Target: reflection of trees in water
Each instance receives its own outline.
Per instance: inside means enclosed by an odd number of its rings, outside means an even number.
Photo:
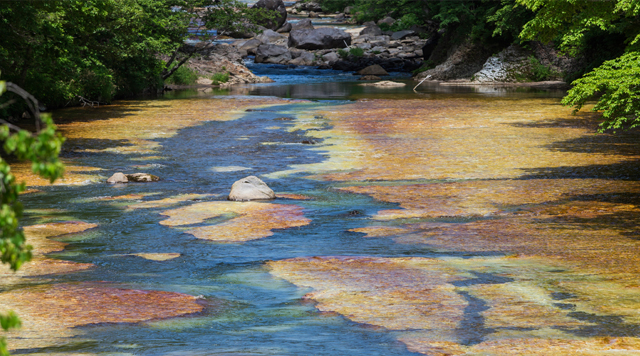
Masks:
[[[354,84],[346,83],[319,83],[317,84],[296,85],[274,86],[257,86],[250,89],[246,94],[265,96],[272,96],[298,98],[316,98],[320,99],[339,98],[347,97],[351,92],[350,88]],[[231,93],[237,94],[234,87]]]

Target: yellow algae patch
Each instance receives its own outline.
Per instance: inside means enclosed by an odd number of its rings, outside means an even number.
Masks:
[[[403,227],[381,226],[368,226],[370,227],[357,228],[351,229],[347,231],[354,232],[363,233],[367,234],[363,237],[374,238],[391,236],[403,234],[411,231],[411,230]]]
[[[41,347],[65,342],[64,338],[81,334],[80,330],[72,328],[80,326],[104,323],[134,323],[180,316],[201,312],[203,307],[194,296],[178,293],[159,291],[137,290],[115,288],[103,283],[80,283],[78,284],[58,284],[26,288],[0,293],[0,310],[14,310],[22,320],[22,329],[8,333],[10,347],[14,349]]]
[[[131,254],[131,256],[135,256],[150,260],[157,261],[165,261],[177,258],[181,256],[181,254],[179,253],[137,253],[135,254]]]
[[[0,266],[0,278],[3,284],[9,284],[19,282],[21,277],[75,272],[87,269],[93,267],[93,264],[65,261],[47,258],[44,255],[48,253],[62,251],[67,244],[49,239],[53,237],[81,232],[95,227],[98,225],[82,222],[65,222],[61,223],[50,223],[25,227],[24,230],[28,244],[32,246],[33,259],[22,265],[20,269],[16,272],[11,271],[6,265]]]
[[[298,167],[291,171],[306,171],[326,180],[341,181],[383,180],[516,178],[528,174],[539,174],[567,167],[596,170],[598,166],[633,161],[640,158],[639,142],[619,144],[620,138],[612,135],[602,135],[596,143],[592,140],[598,120],[596,114],[582,113],[575,117],[555,99],[535,99],[513,100],[505,99],[443,98],[426,100],[367,100],[319,112],[324,116],[329,129],[317,134],[326,137],[327,148],[323,147],[329,157],[326,162]],[[621,150],[610,150],[614,146],[619,146]]]
[[[182,195],[179,195],[172,197],[158,200],[146,201],[130,205],[127,206],[127,209],[139,209],[158,208],[162,208],[169,207],[183,203],[183,202],[197,200],[213,197],[216,195],[208,194],[186,194]]]
[[[65,163],[65,169],[64,176],[53,183],[53,185],[77,185],[100,181],[104,179],[100,174],[92,174],[89,172],[98,172],[103,170],[101,168],[76,166],[69,162],[67,162],[63,159]],[[15,175],[18,182],[25,182],[27,186],[31,187],[38,186],[44,186],[51,185],[50,181],[32,172],[31,163],[28,162],[11,163],[11,172]]]
[[[356,322],[384,327],[393,330],[427,329],[442,332],[455,329],[462,319],[467,302],[454,291],[455,287],[449,282],[465,279],[457,270],[449,268],[435,260],[414,258],[321,257],[297,258],[287,260],[267,262],[272,274],[299,286],[314,289],[305,297],[318,302],[317,308],[321,311],[330,311],[339,313]]]
[[[589,356],[640,355],[640,339],[631,337],[604,337],[582,338],[554,329],[526,332],[518,331],[503,331],[487,336],[485,341],[471,346],[461,345],[455,342],[445,341],[424,332],[408,333],[399,337],[399,341],[405,343],[409,351],[435,356],[481,355],[486,356]]]
[[[233,216],[229,221],[218,224],[192,228],[184,232],[191,234],[200,239],[223,242],[242,242],[272,236],[274,229],[283,229],[308,225],[310,220],[304,217],[303,208],[293,205],[252,202],[212,202],[200,203],[173,210],[162,212],[162,214],[170,217],[159,224],[174,227],[201,223],[208,219],[226,216]]]
[[[36,189],[28,189],[24,191],[20,194],[29,194],[40,193],[43,191]]]
[[[594,193],[603,194],[640,193],[640,182],[597,179],[533,179],[531,180],[485,180],[439,183],[387,186],[379,186],[373,185],[336,188],[341,191],[369,195],[377,200],[386,202],[399,203],[402,210],[382,210],[374,218],[384,220],[403,218],[437,217],[448,216],[482,216],[495,214],[505,209],[560,200]]]

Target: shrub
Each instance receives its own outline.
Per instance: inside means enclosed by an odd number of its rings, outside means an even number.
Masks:
[[[530,56],[529,59],[531,66],[531,78],[535,81],[542,81],[549,80],[558,75],[550,68],[541,63],[538,59],[533,56]]]
[[[214,74],[211,79],[212,79],[214,85],[218,85],[219,84],[228,82],[229,78],[229,73],[227,72],[220,72]]]
[[[347,50],[343,49],[339,49],[337,52],[337,53],[341,58],[346,59],[348,57],[349,53]]]
[[[349,49],[349,52],[352,56],[357,57],[362,57],[364,54],[364,50],[361,48],[355,47],[353,47]]]
[[[166,82],[170,84],[181,85],[190,85],[195,84],[198,78],[197,73],[193,70],[185,66],[181,66],[168,78]]]

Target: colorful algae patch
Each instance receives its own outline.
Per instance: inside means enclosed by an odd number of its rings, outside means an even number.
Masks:
[[[64,338],[83,334],[75,327],[105,323],[135,323],[186,315],[200,312],[204,309],[196,297],[179,293],[115,288],[105,283],[81,283],[77,284],[57,284],[10,290],[0,294],[0,310],[14,310],[22,318],[22,329],[8,332],[10,348],[16,349],[42,347],[67,342]]]
[[[308,225],[310,220],[304,217],[303,208],[295,205],[291,205],[255,202],[208,202],[195,204],[182,208],[161,212],[170,218],[160,222],[161,225],[176,227],[201,224],[210,219],[217,218],[225,218],[224,222],[212,225],[188,227],[185,232],[201,239],[222,242],[243,242],[272,236],[275,229],[284,229]]]
[[[389,330],[412,351],[430,355],[554,355],[559,354],[582,355],[608,355],[612,352],[636,352],[640,346],[640,338],[629,335],[611,336],[590,335],[588,331],[603,326],[597,324],[609,316],[596,308],[605,301],[595,295],[567,289],[563,282],[580,279],[581,273],[564,274],[557,278],[553,273],[559,268],[567,268],[563,264],[548,265],[543,259],[498,257],[494,258],[381,258],[359,257],[314,257],[268,262],[271,273],[309,291],[304,298],[316,301],[319,311],[336,312],[355,322],[383,327]],[[622,321],[618,332],[622,333],[625,325],[631,330],[639,313],[636,308],[634,319],[630,314],[628,324]],[[601,277],[591,276],[589,282],[596,284],[606,283]],[[611,286],[620,289],[624,285]]]

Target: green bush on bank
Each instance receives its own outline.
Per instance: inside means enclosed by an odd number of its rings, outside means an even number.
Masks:
[[[228,82],[230,76],[229,73],[229,72],[224,72],[215,73],[211,78],[213,83],[211,84],[217,85]]]
[[[182,85],[191,85],[195,84],[198,78],[198,74],[193,70],[184,66],[180,66],[166,81],[167,84]]]

